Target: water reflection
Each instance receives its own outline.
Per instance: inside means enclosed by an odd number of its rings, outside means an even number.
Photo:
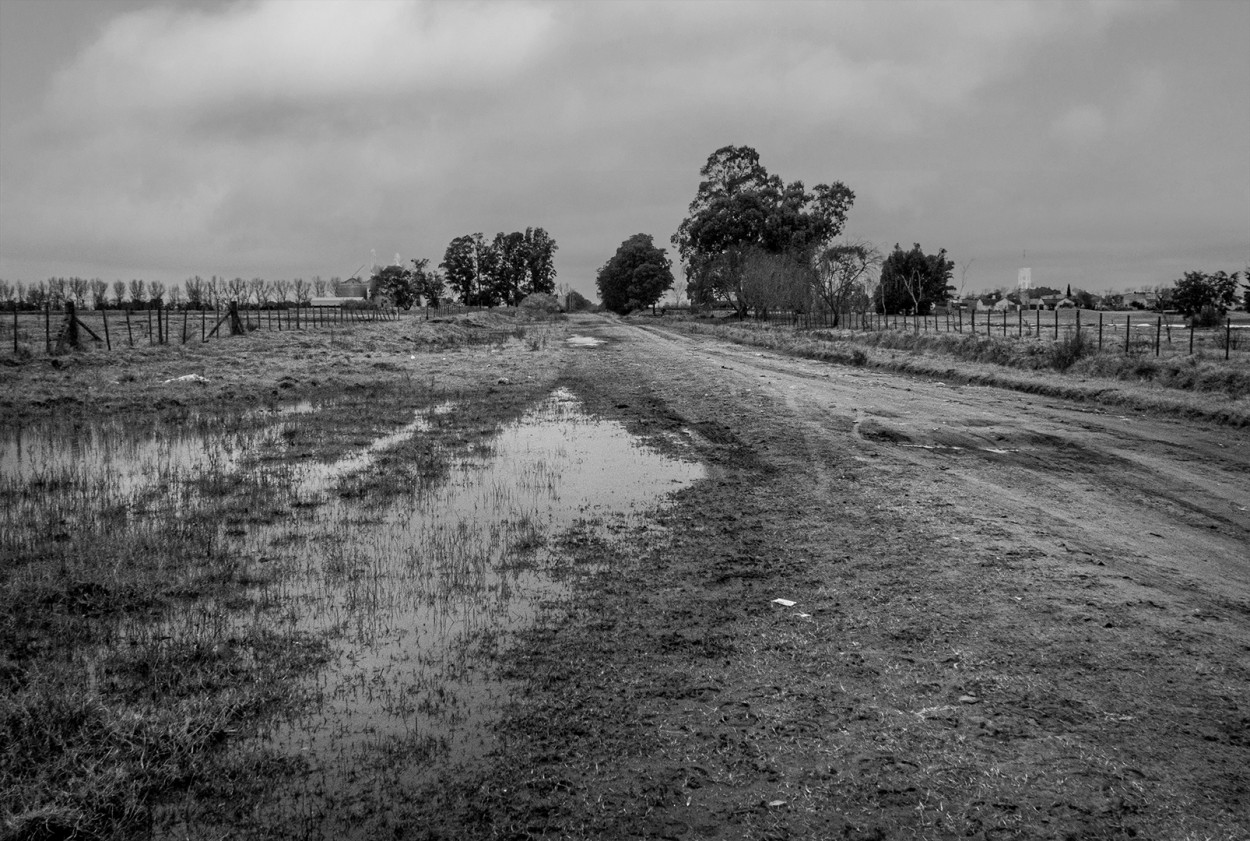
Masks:
[[[304,825],[297,835],[352,835],[347,827],[333,828],[334,805],[422,779],[434,758],[464,761],[490,747],[489,724],[513,689],[490,674],[487,664],[511,631],[527,626],[567,592],[552,571],[560,561],[553,539],[574,525],[610,529],[645,514],[667,494],[703,476],[701,466],[668,458],[632,438],[620,424],[587,416],[572,393],[559,390],[515,422],[502,426],[485,440],[442,434],[441,424],[456,429],[455,405],[443,404],[417,412],[409,423],[332,464],[284,457],[283,441],[320,409],[308,402],[261,414],[138,427],[118,419],[75,426],[0,430],[0,548],[20,555],[26,547],[48,546],[49,528],[65,531],[57,551],[88,564],[93,531],[164,532],[171,518],[194,515],[207,524],[215,552],[242,559],[238,580],[247,582],[248,599],[204,589],[185,607],[156,619],[128,617],[117,630],[117,644],[160,646],[161,641],[246,639],[248,628],[307,631],[334,640],[334,661],[310,681],[319,703],[304,716],[279,723],[263,738],[267,747],[308,759],[307,788],[278,796],[265,807]],[[439,452],[441,471],[386,496],[343,492],[357,477],[385,475],[377,461],[415,440]],[[240,499],[283,514],[217,523],[212,513]]]
[[[346,797],[402,770],[392,765],[373,769],[366,754],[384,740],[428,739],[453,760],[462,760],[480,753],[490,742],[483,725],[494,717],[510,689],[484,673],[474,652],[492,648],[502,633],[532,624],[544,603],[566,594],[549,573],[554,557],[547,540],[581,521],[625,523],[654,507],[663,495],[703,476],[699,465],[671,460],[631,437],[620,424],[588,417],[572,395],[562,390],[497,434],[489,451],[457,455],[446,482],[434,488],[417,488],[382,511],[364,512],[357,500],[332,499],[319,509],[313,522],[285,524],[262,535],[267,546],[288,546],[297,570],[274,585],[273,601],[298,605],[299,626],[314,631],[333,629],[341,641],[337,663],[319,677],[323,704],[309,717],[287,723],[272,735],[273,745],[308,756],[316,770],[313,791]],[[401,771],[419,777],[421,764]],[[362,515],[376,521],[361,528]]]

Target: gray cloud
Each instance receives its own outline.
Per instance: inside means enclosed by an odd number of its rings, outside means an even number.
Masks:
[[[5,110],[0,126],[0,271],[10,277],[74,273],[178,278],[197,273],[285,276],[347,273],[370,254],[439,257],[452,236],[542,225],[559,240],[559,277],[590,293],[595,270],[625,237],[643,230],[665,244],[686,210],[706,155],[726,143],[755,145],[767,166],[789,180],[846,181],[859,195],[850,228],[885,245],[918,241],[975,261],[974,284],[1007,283],[1023,247],[1048,252],[1058,272],[1095,275],[1102,285],[1162,281],[1145,253],[1173,231],[1172,251],[1194,259],[1244,260],[1250,219],[1250,175],[1232,133],[1250,124],[1250,106],[1226,100],[1245,52],[1209,50],[1195,69],[1139,47],[1167,41],[1167,27],[1232,41],[1225,17],[1247,18],[1230,4],[1178,9],[1132,3],[412,3],[256,2],[195,9],[164,3],[120,14],[51,78],[37,109]],[[1217,112],[1215,137],[1188,130]]]

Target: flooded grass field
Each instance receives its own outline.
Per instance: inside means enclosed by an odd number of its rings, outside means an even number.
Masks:
[[[229,417],[191,417],[169,424],[104,422],[12,429],[0,442],[0,550],[5,560],[5,727],[11,740],[0,785],[9,826],[48,838],[73,832],[106,838],[120,826],[165,837],[207,836],[241,826],[279,835],[352,837],[355,821],[434,779],[445,764],[473,762],[492,746],[490,725],[514,688],[492,672],[491,661],[512,631],[529,626],[568,597],[571,567],[558,548],[560,535],[575,527],[610,533],[702,475],[699,465],[673,460],[637,442],[618,424],[589,417],[569,391],[558,390],[506,420],[486,417],[472,397],[433,394],[362,421],[359,407],[302,402]]]

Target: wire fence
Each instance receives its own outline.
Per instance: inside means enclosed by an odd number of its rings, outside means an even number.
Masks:
[[[924,334],[982,335],[1007,339],[1060,342],[1081,336],[1102,351],[1118,351],[1128,354],[1161,356],[1222,353],[1227,360],[1235,353],[1250,354],[1250,313],[1244,320],[1227,317],[1223,324],[1211,327],[1197,327],[1174,314],[1093,311],[1065,308],[1051,311],[1034,310],[998,311],[948,310],[925,316],[868,312],[772,312],[759,316],[755,320],[788,325],[801,329],[840,329],[852,331],[891,331]]]
[[[235,302],[219,308],[125,308],[80,310],[70,301],[61,306],[46,305],[43,309],[12,309],[0,312],[0,353],[21,357],[53,355],[90,345],[108,351],[134,347],[208,342],[218,338],[258,331],[307,331],[375,321],[393,321],[405,317],[430,319],[483,309],[456,304],[405,311],[392,306],[369,304],[363,301],[328,305],[297,304],[258,306]]]

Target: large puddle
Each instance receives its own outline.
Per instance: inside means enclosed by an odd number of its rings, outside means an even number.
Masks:
[[[210,469],[225,477],[233,471],[280,470],[291,515],[222,533],[258,572],[246,611],[235,606],[222,621],[231,626],[277,625],[329,636],[336,654],[311,687],[320,701],[306,716],[279,723],[266,737],[268,746],[304,757],[310,772],[299,792],[285,792],[281,810],[308,816],[310,829],[339,803],[418,781],[439,761],[467,762],[491,746],[488,727],[512,689],[488,669],[492,652],[568,594],[553,570],[562,562],[554,539],[576,525],[607,534],[652,510],[669,493],[703,476],[701,466],[668,458],[631,437],[620,424],[588,417],[570,392],[559,391],[480,445],[447,452],[450,469],[380,503],[370,497],[336,493],[346,479],[373,471],[379,454],[430,430],[457,410],[450,404],[420,413],[406,426],[333,464],[258,465],[247,459],[314,408],[300,405],[245,434],[206,431],[133,434],[105,426],[78,432],[72,443],[30,430],[0,440],[0,487],[11,500],[22,500],[21,487],[42,486],[42,493],[29,495],[24,513],[49,493],[86,487],[76,511],[89,522],[91,508],[128,509],[156,493],[169,504],[192,504],[196,475]],[[10,546],[23,530],[16,507],[8,505],[0,523]],[[186,618],[174,616],[164,624],[132,632],[157,637],[179,634]]]
[[[283,751],[308,755],[315,770],[308,790],[322,792],[410,782],[424,773],[428,764],[375,766],[366,755],[385,742],[410,744],[459,762],[475,757],[491,744],[486,727],[510,690],[486,670],[483,655],[506,643],[507,632],[532,624],[541,610],[567,593],[550,573],[559,556],[552,539],[581,522],[612,531],[654,508],[665,495],[704,475],[700,465],[673,460],[637,442],[621,425],[588,417],[571,394],[560,390],[516,422],[502,428],[486,449],[456,455],[446,482],[412,491],[381,510],[362,511],[357,502],[334,497],[315,509],[313,520],[260,529],[255,536],[270,555],[279,546],[294,569],[269,588],[265,598],[294,607],[301,630],[333,631],[339,643],[336,664],[320,676],[322,704],[310,717],[282,724],[270,737]],[[419,434],[428,420],[417,418],[408,434]],[[313,488],[324,486],[324,477],[314,474]]]

